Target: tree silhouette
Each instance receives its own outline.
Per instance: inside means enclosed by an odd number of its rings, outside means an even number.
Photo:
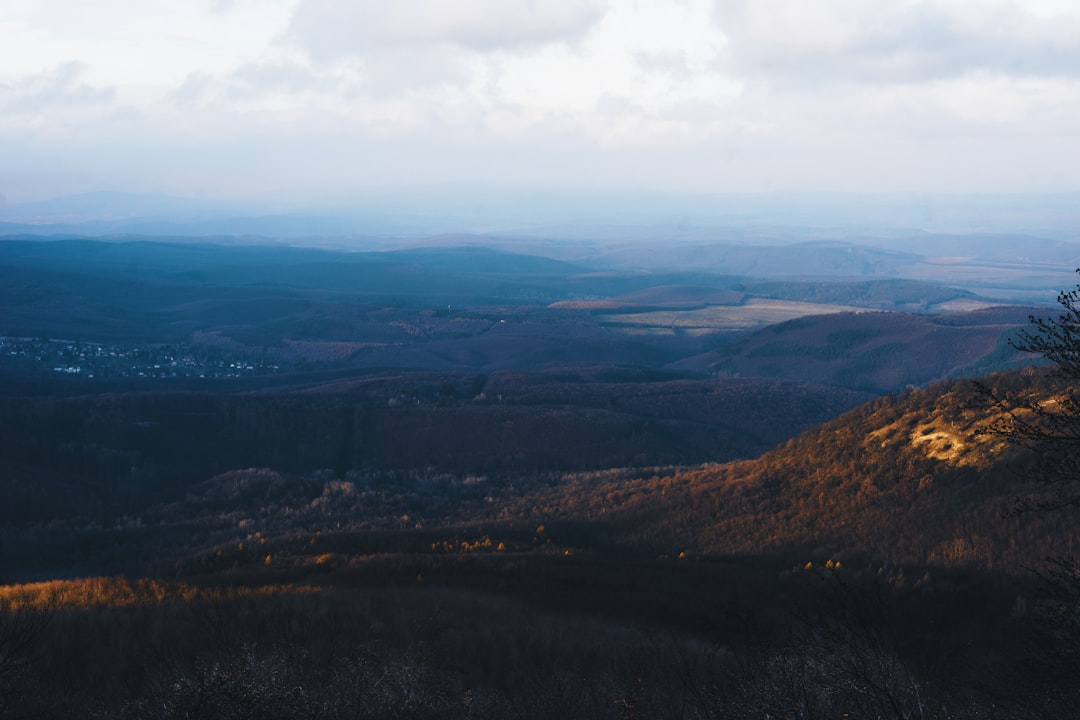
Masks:
[[[1014,512],[1055,510],[1080,505],[1080,397],[1075,384],[1080,378],[1080,284],[1075,289],[1058,293],[1057,301],[1064,311],[1055,318],[1030,318],[1030,326],[1019,331],[1009,344],[1017,350],[1041,355],[1049,365],[1045,383],[1039,383],[1035,388],[1007,389],[986,383],[979,384],[983,392],[1000,415],[983,432],[1002,438],[1007,442],[1034,450],[1036,459],[1028,478],[1043,486],[1045,492],[1019,498]]]
[[[1076,389],[1080,376],[1080,284],[1075,289],[1058,293],[1057,301],[1063,311],[1055,318],[1030,318],[1030,326],[1019,331],[1010,343],[1015,349],[1041,355],[1048,366],[1030,374],[1031,383],[1011,384],[1001,378],[980,385],[980,389],[999,413],[984,431],[1013,445],[1033,449],[1033,460],[1024,473],[1041,491],[1017,498],[1012,515],[1035,511],[1073,511],[1080,506],[1080,392]],[[1035,570],[1040,585],[1039,616],[1043,622],[1037,629],[1031,656],[1025,663],[1035,686],[1040,686],[1045,708],[1074,709],[1080,690],[1080,561],[1071,556],[1045,557],[1042,567]]]

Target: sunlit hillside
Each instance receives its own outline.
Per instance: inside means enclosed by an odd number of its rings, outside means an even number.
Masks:
[[[822,563],[830,559],[875,566],[890,565],[966,568],[1024,574],[1046,557],[1072,551],[1080,539],[1075,513],[1012,514],[1017,497],[1046,490],[1025,484],[1035,459],[985,432],[997,413],[975,381],[953,381],[876,400],[807,432],[753,461],[702,467],[628,481],[619,476],[581,478],[550,491],[542,500],[553,517],[589,517],[621,529],[639,546],[703,557],[780,554],[798,562]],[[995,377],[996,386],[1015,388],[1033,382],[1051,397],[1055,391],[1049,380],[1034,374]]]

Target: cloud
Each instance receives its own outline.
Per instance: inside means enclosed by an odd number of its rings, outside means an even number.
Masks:
[[[784,0],[206,0],[152,4],[112,0],[90,7],[72,0],[16,0],[17,10],[0,18],[8,61],[0,72],[0,191],[27,194],[34,176],[47,191],[49,174],[62,167],[72,189],[130,185],[221,193],[297,188],[322,195],[366,183],[465,180],[648,185],[692,189],[1025,187],[1030,177],[1073,189],[1080,179],[1080,4],[1070,0]]]
[[[117,93],[112,86],[97,87],[81,81],[87,66],[80,61],[69,61],[45,72],[25,77],[11,84],[0,86],[0,108],[11,114],[40,114],[52,109],[71,110],[81,108],[111,106]]]
[[[274,62],[256,62],[246,63],[238,67],[232,75],[235,85],[251,94],[274,93],[295,94],[304,92],[320,85],[320,80],[311,69],[299,63],[287,61],[276,61]]]
[[[765,3],[748,0],[716,0],[716,20],[728,38],[731,65],[740,72],[767,79],[779,86],[815,87],[834,83],[899,83],[924,82],[978,73],[990,73],[1026,77],[1069,76],[1080,77],[1080,16],[1037,14],[1018,3],[925,2],[866,3],[859,0],[825,0],[813,3],[785,0]]]
[[[551,45],[532,52],[502,55],[492,76],[495,87],[491,94],[513,112],[499,124],[511,131],[515,126],[546,127],[581,137],[605,147],[656,147],[668,141],[683,145],[708,138],[727,120],[717,119],[740,94],[740,84],[715,64],[726,41],[712,24],[709,0],[639,0],[612,4],[600,22],[577,46]]]
[[[590,0],[393,0],[300,0],[284,36],[315,59],[330,60],[359,55],[376,48],[446,45],[483,53],[501,50],[510,51],[553,43],[574,41],[586,34],[602,16],[600,8]]]
[[[215,84],[213,77],[206,73],[200,72],[191,72],[185,78],[182,84],[170,93],[171,100],[177,105],[183,108],[190,108],[201,104],[211,92]]]
[[[283,104],[298,103],[301,96],[309,98],[313,95],[330,95],[340,90],[341,80],[329,73],[319,73],[308,65],[284,59],[246,62],[226,73],[214,74],[203,72],[190,72],[179,86],[167,95],[173,105],[186,111],[195,110],[225,112],[247,109],[280,109]]]

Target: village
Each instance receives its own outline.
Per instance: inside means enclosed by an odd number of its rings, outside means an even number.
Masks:
[[[194,347],[184,343],[119,345],[43,338],[0,337],[0,366],[7,369],[28,372],[47,372],[81,376],[90,379],[141,378],[234,378],[275,373],[282,368],[277,364],[216,348]]]

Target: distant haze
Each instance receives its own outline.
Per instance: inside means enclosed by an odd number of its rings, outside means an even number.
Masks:
[[[911,242],[921,242],[920,251],[955,255],[932,235],[994,236],[1020,250],[1021,240],[1010,235],[1034,236],[1057,242],[1080,243],[1080,192],[1052,194],[815,193],[732,193],[698,194],[629,190],[575,190],[485,185],[445,184],[363,190],[338,203],[284,204],[114,192],[96,192],[0,206],[0,235],[170,236],[175,237],[245,236],[251,239],[305,239],[353,247],[398,246],[411,240],[429,245],[431,236],[459,234],[459,238],[442,237],[437,244],[501,244],[530,237],[560,240],[733,243],[766,244],[836,240],[911,249]],[[970,240],[961,254],[968,254],[983,241]],[[1059,261],[1042,253],[1033,254],[1049,262]]]
[[[1080,188],[1080,6],[1072,0],[821,1],[810,3],[781,0],[196,0],[184,3],[60,0],[6,0],[0,22],[0,207],[106,190],[224,201],[281,210],[377,205],[380,192],[461,185],[584,193],[637,189],[690,194],[785,192],[984,193],[1076,193]]]

